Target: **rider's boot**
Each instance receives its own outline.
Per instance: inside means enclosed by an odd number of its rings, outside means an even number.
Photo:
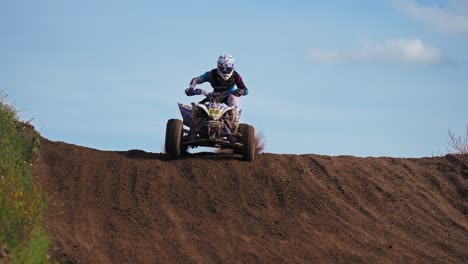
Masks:
[[[231,125],[231,132],[232,134],[236,134],[239,126],[240,114],[240,109],[239,100],[237,96],[231,95],[228,98],[228,105],[232,107],[233,107],[231,114],[232,118]]]
[[[193,105],[192,106],[192,115],[190,127],[190,131],[195,130],[198,124],[197,111],[197,107]],[[195,140],[197,135],[196,133],[191,133],[190,136],[190,140]]]
[[[233,120],[231,124],[232,124],[232,129],[231,133],[234,134],[236,134],[238,131],[240,116],[239,108],[236,106],[233,110]]]
[[[235,134],[236,134],[239,126],[239,122],[235,122],[235,120],[232,124],[232,132],[230,133]]]

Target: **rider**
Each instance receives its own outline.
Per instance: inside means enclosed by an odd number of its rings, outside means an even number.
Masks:
[[[189,86],[185,91],[187,96],[198,95],[202,93],[197,89],[195,89],[196,85],[206,82],[209,82],[214,89],[214,92],[223,92],[228,91],[229,95],[225,101],[228,106],[234,107],[235,111],[233,126],[233,132],[236,133],[239,123],[239,97],[248,94],[249,91],[245,85],[240,74],[236,71],[234,69],[235,62],[233,57],[229,54],[221,54],[218,59],[216,68],[192,79]]]

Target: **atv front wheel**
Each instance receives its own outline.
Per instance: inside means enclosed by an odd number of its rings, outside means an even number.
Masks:
[[[182,135],[183,123],[181,120],[175,119],[171,119],[167,121],[166,132],[165,144],[166,152],[172,157],[170,158],[176,159],[180,157],[181,153],[181,139]]]
[[[245,125],[245,126],[241,132],[242,134],[242,139],[243,147],[242,152],[243,160],[248,161],[253,161],[255,158],[255,153],[256,147],[255,132],[254,127],[249,125]]]

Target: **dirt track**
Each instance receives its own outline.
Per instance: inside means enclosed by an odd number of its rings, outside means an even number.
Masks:
[[[253,163],[240,161],[240,157],[221,154],[197,154],[181,160],[169,161],[165,155],[139,151],[117,152],[100,151],[68,144],[43,140],[41,154],[34,168],[37,183],[45,187],[49,194],[49,208],[45,223],[53,241],[53,255],[62,262],[93,263],[274,263],[278,262],[297,263],[357,262],[374,263],[406,263],[411,262],[468,263],[468,156],[450,155],[443,157],[417,159],[336,157],[313,155],[287,155],[263,154]]]

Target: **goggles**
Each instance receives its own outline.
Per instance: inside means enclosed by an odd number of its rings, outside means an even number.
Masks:
[[[218,69],[219,69],[221,73],[225,74],[229,74],[235,69],[231,67],[218,67]]]

